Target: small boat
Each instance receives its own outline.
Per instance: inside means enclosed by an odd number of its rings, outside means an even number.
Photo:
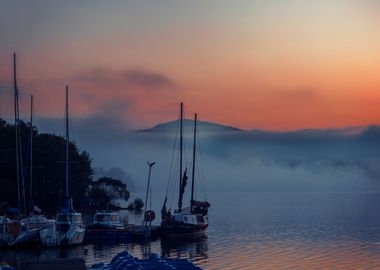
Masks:
[[[63,247],[67,246],[78,245],[82,243],[84,239],[85,233],[85,227],[83,223],[82,214],[74,211],[68,212],[62,212],[57,214],[55,221],[52,225],[39,231],[40,240],[44,246],[53,247]]]
[[[118,230],[124,229],[128,223],[128,219],[127,218],[121,219],[118,212],[114,211],[110,211],[106,210],[108,211],[99,211],[95,213],[93,223],[85,228],[87,229],[85,230],[97,230],[101,229],[105,230],[114,229],[120,229]]]
[[[142,241],[146,239],[146,225],[129,224],[127,218],[122,218],[117,211],[98,211],[94,216],[93,223],[86,227],[86,232],[85,241],[88,242],[138,242]],[[159,236],[160,230],[160,226],[149,226],[150,237],[155,239]]]
[[[195,114],[194,123],[193,153],[191,198],[189,207],[183,208],[182,205],[183,196],[185,191],[185,187],[187,183],[187,169],[183,172],[182,164],[183,142],[183,103],[181,103],[180,110],[180,165],[179,194],[178,207],[172,215],[166,208],[167,194],[161,211],[162,222],[161,223],[161,233],[163,238],[194,238],[204,236],[205,231],[208,226],[208,208],[210,207],[210,203],[206,201],[198,201],[194,200],[195,173],[196,153],[197,113]]]
[[[111,241],[126,241],[132,239],[132,231],[133,225],[128,224],[128,218],[121,218],[118,212],[114,211],[110,211],[99,211],[95,213],[93,223],[86,227],[86,242]]]
[[[82,243],[84,239],[85,233],[85,227],[83,221],[82,214],[74,210],[73,205],[73,201],[71,195],[71,180],[69,177],[69,122],[68,115],[68,86],[66,86],[66,196],[65,207],[60,210],[56,217],[55,223],[51,226],[47,228],[39,230],[40,239],[43,245],[51,247],[55,247],[77,245]]]
[[[49,219],[42,215],[32,215],[20,220],[21,227],[19,233],[17,237],[9,246],[23,245],[37,243],[39,239],[39,231],[43,229],[48,228],[54,225],[55,221],[56,220]]]
[[[46,228],[51,226],[54,222],[54,220],[49,220],[43,216],[34,216],[28,217],[19,221],[17,220],[12,220],[4,216],[0,216],[0,246],[5,247],[12,247],[37,243],[38,239],[38,233],[40,229]]]

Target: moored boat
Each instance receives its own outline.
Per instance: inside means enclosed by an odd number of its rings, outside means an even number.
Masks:
[[[161,211],[162,222],[161,223],[161,233],[163,238],[194,238],[203,236],[208,225],[208,208],[210,207],[210,203],[206,201],[196,201],[194,198],[195,176],[196,150],[197,118],[197,114],[195,114],[194,123],[193,151],[192,170],[192,178],[191,195],[190,206],[185,208],[182,207],[182,203],[183,197],[187,183],[187,169],[183,172],[182,164],[183,142],[183,105],[181,102],[180,111],[180,175],[178,207],[173,214],[166,209],[167,194],[165,198],[164,204]]]
[[[97,211],[94,216],[93,222],[92,224],[87,226],[86,230],[92,231],[90,230],[97,230],[101,229],[105,230],[114,229],[118,230],[123,229],[128,225],[128,220],[129,219],[125,218],[122,220],[118,212],[114,211],[110,211],[106,210],[108,211]]]
[[[94,216],[93,223],[86,227],[86,237],[85,235],[86,242],[96,242],[119,241],[127,241],[132,240],[134,228],[134,225],[128,224],[128,220],[126,217],[122,219],[118,212],[114,211],[97,211]]]
[[[25,192],[26,188],[25,177],[25,173],[23,167],[23,162],[22,147],[19,124],[20,123],[19,112],[19,93],[17,84],[16,67],[16,54],[13,54],[13,78],[14,98],[15,126],[16,174],[18,202],[18,208],[8,208],[6,203],[2,206],[4,214],[8,212],[15,214],[15,219],[10,219],[5,215],[0,218],[0,245],[8,247],[37,243],[38,237],[38,230],[47,223],[47,218],[36,217],[32,215],[32,211],[28,211]],[[32,199],[31,193],[32,189],[32,152],[33,130],[32,125],[33,101],[33,97],[32,95],[31,100],[30,143],[30,176],[29,180],[30,192],[29,198]]]
[[[83,221],[82,214],[74,210],[73,206],[73,202],[71,194],[71,180],[69,176],[69,137],[68,92],[68,86],[66,86],[66,196],[65,207],[57,214],[55,222],[52,226],[39,230],[40,239],[43,245],[53,247],[68,246],[81,244],[83,242],[85,234],[85,227]]]
[[[55,222],[50,226],[40,230],[39,231],[40,240],[44,246],[53,247],[62,247],[67,246],[78,245],[82,243],[84,239],[85,233],[85,227],[83,223],[82,214],[74,211],[69,212],[62,212],[57,214]]]

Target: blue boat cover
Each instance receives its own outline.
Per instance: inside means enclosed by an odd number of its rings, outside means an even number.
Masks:
[[[90,270],[180,270],[200,270],[203,268],[196,266],[188,259],[174,259],[162,258],[155,254],[153,254],[147,259],[141,260],[130,255],[127,251],[122,251],[124,252],[119,253],[113,258],[109,264],[100,263],[91,266]]]

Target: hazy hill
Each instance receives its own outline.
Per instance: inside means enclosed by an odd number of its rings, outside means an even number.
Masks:
[[[230,126],[227,126],[220,124],[204,121],[198,121],[197,123],[197,127],[200,133],[201,132],[217,132],[240,131],[244,131],[241,129]],[[176,132],[179,127],[179,120],[176,120],[168,122],[159,124],[151,128],[136,131],[139,132]],[[183,128],[184,128],[186,132],[192,131],[194,126],[194,121],[190,119],[184,119],[183,122]]]

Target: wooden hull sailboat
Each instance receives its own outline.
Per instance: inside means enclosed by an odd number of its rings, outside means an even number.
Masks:
[[[195,114],[194,123],[193,159],[192,174],[192,179],[191,194],[190,207],[182,208],[182,202],[183,196],[187,182],[187,168],[182,174],[182,169],[183,127],[183,105],[181,102],[180,111],[180,175],[179,194],[178,207],[172,215],[166,208],[167,194],[161,212],[162,219],[161,226],[162,238],[194,238],[203,236],[208,226],[208,208],[210,207],[210,203],[206,201],[198,201],[194,200],[195,172],[195,165],[196,161],[195,157],[196,153],[197,114]]]

